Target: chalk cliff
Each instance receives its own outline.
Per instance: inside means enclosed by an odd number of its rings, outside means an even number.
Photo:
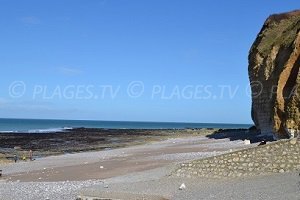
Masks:
[[[258,130],[263,134],[272,134],[276,138],[281,138],[296,137],[300,135],[300,77],[299,73],[300,59],[300,10],[285,13],[272,15],[267,19],[250,50],[248,71],[251,85],[252,95],[252,118]]]

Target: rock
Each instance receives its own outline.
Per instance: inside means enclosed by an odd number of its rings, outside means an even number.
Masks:
[[[241,173],[238,173],[237,176],[240,177],[244,174]]]
[[[295,138],[294,138],[290,140],[290,144],[295,145],[297,143],[297,139]]]
[[[100,169],[103,169],[105,167],[101,166],[100,165]]]
[[[282,168],[281,170],[280,168],[279,173],[284,173],[285,172]]]
[[[244,140],[244,144],[247,145],[251,144],[250,140],[246,140],[248,139]]]
[[[183,183],[182,183],[179,188],[179,190],[182,190],[186,189],[186,185]]]
[[[273,135],[275,139],[282,138],[297,137],[300,133],[300,78],[299,74],[300,60],[300,10],[291,12],[272,15],[267,19],[251,48],[248,59],[249,63],[248,71],[251,84],[252,98],[252,118],[258,130],[264,135]]]

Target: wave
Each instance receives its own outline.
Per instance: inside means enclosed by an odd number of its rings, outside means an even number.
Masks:
[[[74,127],[65,127],[61,128],[53,128],[37,129],[33,129],[24,131],[18,130],[20,131],[1,131],[0,129],[0,133],[48,133],[63,132],[70,130],[74,129],[72,128]]]
[[[49,133],[60,132],[64,132],[68,130],[72,130],[74,128],[70,127],[65,127],[61,128],[56,128],[40,129],[36,129],[26,131],[29,133]]]
[[[81,120],[56,120],[34,119],[4,119],[0,118],[0,132],[11,133],[17,132],[22,133],[42,133],[61,132],[70,130],[70,129],[83,127],[88,128],[118,129],[124,129],[122,130],[133,129],[157,129],[159,130],[164,129],[183,129],[187,127],[192,128],[248,128],[252,126],[247,124],[230,124],[208,123],[202,123],[168,122],[140,122],[118,121],[103,121]]]
[[[19,131],[0,131],[2,133],[17,133]]]

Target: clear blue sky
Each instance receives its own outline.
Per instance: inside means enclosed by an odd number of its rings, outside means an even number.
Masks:
[[[248,83],[247,64],[248,51],[263,23],[270,14],[292,10],[299,8],[299,1],[287,1],[235,0],[219,1],[215,0],[88,0],[34,0],[19,1],[11,0],[0,0],[0,66],[1,70],[0,89],[0,117],[31,118],[93,119],[102,120],[159,121],[205,122],[252,123],[250,115],[251,100],[245,91]],[[131,98],[127,89],[131,81],[142,81],[145,90],[139,97]],[[208,86],[210,94],[205,100],[207,93],[203,93],[201,98],[191,98],[186,94],[195,93],[195,87],[200,86]],[[110,85],[114,90],[120,87],[113,99],[107,92],[102,96],[102,85]],[[235,92],[231,98],[227,91],[221,96],[220,85],[230,85]],[[158,90],[153,95],[153,87],[164,88],[164,93]],[[12,85],[16,83],[25,84],[26,90],[20,86]],[[77,97],[71,93],[83,89]],[[142,88],[136,87],[131,91],[138,92]],[[176,87],[181,92],[176,94]],[[189,85],[187,91],[182,89]]]

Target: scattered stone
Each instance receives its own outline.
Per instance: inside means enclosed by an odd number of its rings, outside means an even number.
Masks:
[[[284,173],[285,172],[284,169],[280,169],[279,172],[280,173]]]
[[[179,190],[182,190],[186,189],[186,185],[183,183],[182,183],[179,188]]]
[[[280,167],[283,168],[285,167],[285,164],[281,164]]]
[[[260,142],[258,146],[266,145],[266,141],[264,140]]]
[[[290,144],[295,145],[297,142],[297,138],[294,138],[290,140]]]
[[[251,144],[251,141],[246,139],[245,141],[244,139],[244,144],[247,145]]]

